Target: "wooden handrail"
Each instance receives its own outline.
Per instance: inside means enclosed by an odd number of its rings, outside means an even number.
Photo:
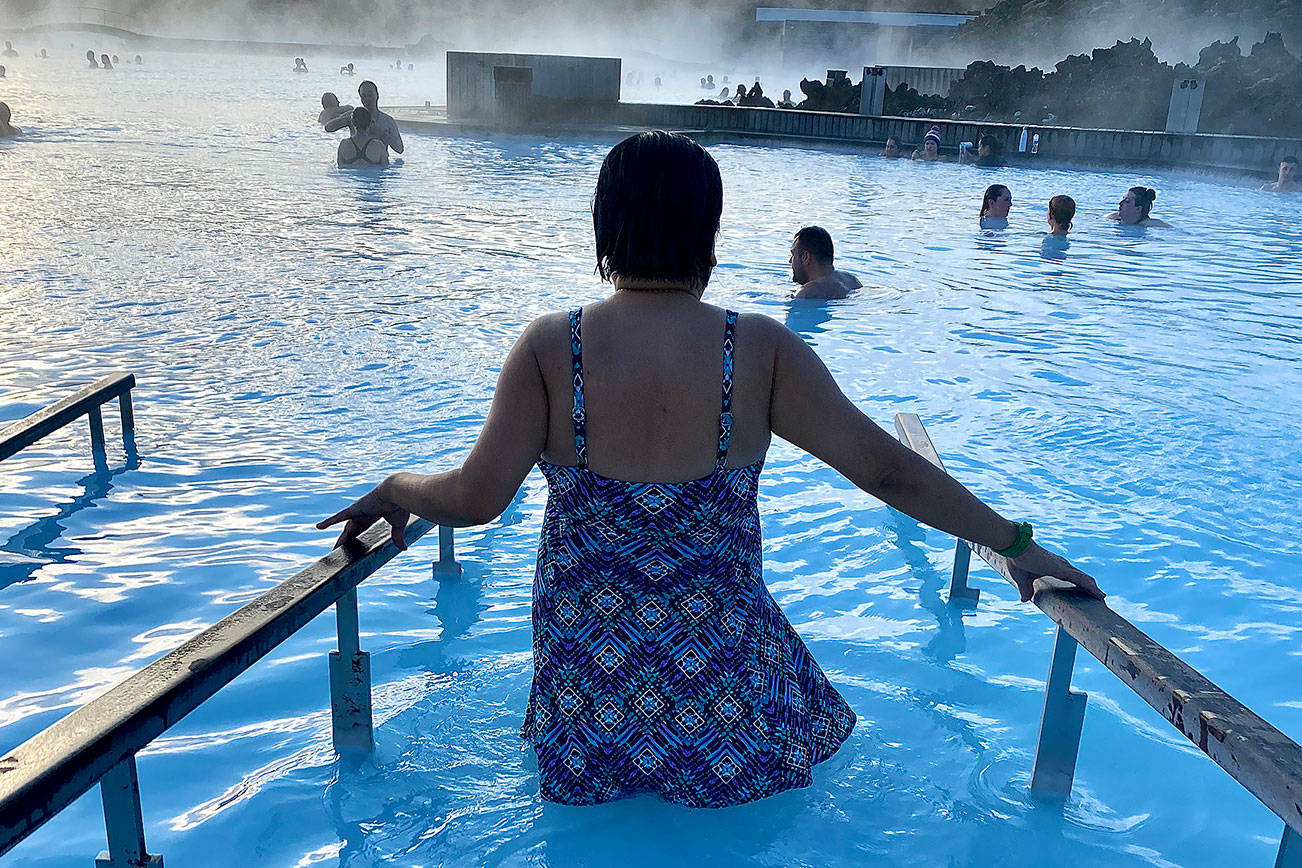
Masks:
[[[96,422],[99,418],[99,407],[115,398],[121,400],[125,440],[131,433],[130,391],[137,384],[133,373],[119,373],[104,377],[70,396],[0,429],[0,460],[7,458],[85,415],[92,415],[92,440],[94,445]],[[98,447],[102,450],[102,427],[100,427]]]
[[[386,523],[380,522],[345,549],[337,549],[139,671],[103,695],[76,710],[0,758],[0,855],[4,854],[191,711],[346,594],[399,553]],[[413,517],[406,528],[406,541],[415,542],[434,526],[430,521]]]
[[[1302,834],[1302,747],[1099,600],[1070,589],[1069,583],[1039,578],[1033,602],[1074,639],[1296,832]],[[940,458],[919,418],[913,414],[897,414],[897,429],[906,445],[942,469]],[[968,542],[967,546],[1014,586],[1008,561],[985,547]]]

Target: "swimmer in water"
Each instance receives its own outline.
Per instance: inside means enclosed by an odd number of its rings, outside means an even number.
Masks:
[[[791,244],[789,262],[792,268],[792,281],[800,285],[800,289],[793,296],[797,299],[844,299],[852,291],[861,287],[861,283],[854,275],[835,269],[833,243],[829,233],[821,227],[807,225],[796,233]]]
[[[103,69],[114,69],[108,54],[102,54],[100,58],[100,67]]]
[[[117,66],[120,62],[120,59],[118,55],[113,55],[111,59],[113,64]]]
[[[1297,179],[1298,157],[1290,155],[1285,157],[1278,165],[1278,173],[1276,182],[1265,184],[1259,189],[1263,191],[1278,192],[1297,192],[1302,191],[1302,186]]]
[[[143,62],[141,55],[136,55],[133,62],[137,65],[141,65]]]
[[[351,62],[340,68],[340,75],[346,75],[351,76],[355,74],[354,66],[355,65]]]
[[[49,57],[47,49],[42,48],[40,52],[40,59],[48,59]]]
[[[348,105],[341,105],[337,96],[332,92],[325,92],[321,98],[322,109],[318,118],[318,123],[324,126],[330,121],[341,116],[351,115],[354,106]]]
[[[1071,197],[1064,195],[1056,195],[1048,202],[1047,223],[1050,229],[1050,236],[1058,236],[1065,239],[1071,227],[1076,211],[1076,203]]]
[[[12,42],[6,40],[5,44],[5,48],[3,52],[3,57],[17,57],[19,53],[17,50],[13,49]]]
[[[1136,186],[1129,189],[1120,202],[1117,211],[1108,215],[1108,219],[1127,225],[1148,226],[1162,228],[1171,228],[1171,224],[1149,216],[1156,197],[1156,191],[1150,188]]]
[[[776,107],[782,109],[794,109],[796,106],[792,99],[792,95],[790,89],[784,89],[781,100],[777,103]]]
[[[898,142],[895,137],[888,137],[885,143],[881,156],[885,158],[901,158],[903,154],[899,147]]]
[[[921,148],[913,152],[912,159],[923,161],[942,161],[943,159],[939,152],[941,137],[938,125],[931,127],[924,137]]]
[[[293,71],[296,73],[307,73],[309,72],[304,58],[300,57],[295,57],[295,67]]]
[[[1008,217],[1012,203],[1011,190],[1004,184],[993,184],[988,187],[984,194],[980,214],[980,228],[985,229],[992,229],[999,230],[1008,228]]]
[[[6,75],[6,70],[4,66],[0,64],[0,78],[4,78]]]
[[[366,108],[371,118],[370,131],[372,136],[382,141],[397,154],[404,153],[404,144],[396,121],[390,115],[378,109],[378,88],[373,81],[365,80],[359,85],[358,92],[362,107]],[[325,131],[332,132],[348,125],[347,118],[336,118],[325,124]]]
[[[22,135],[22,130],[10,123],[11,117],[11,113],[10,109],[6,103],[0,101],[0,138],[12,137]]]
[[[85,55],[91,69],[97,69],[100,68],[93,50],[88,50]]]
[[[371,114],[364,106],[353,109],[349,117],[350,136],[339,143],[337,154],[337,159],[339,167],[366,165],[385,166],[389,164],[388,149],[385,143],[373,135]]]
[[[408,71],[414,71],[414,64],[412,63],[408,63],[407,68]]]

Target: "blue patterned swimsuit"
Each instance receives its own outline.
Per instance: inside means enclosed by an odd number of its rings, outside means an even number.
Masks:
[[[638,483],[602,477],[588,469],[579,309],[570,313],[573,366],[573,417],[577,467],[538,462],[549,488],[533,592],[534,678],[522,735],[536,750],[544,799],[582,806],[649,792],[690,807],[723,807],[810,785],[812,766],[832,756],[855,726],[855,715],[827,679],[772,598],[762,580],[761,530],[755,495],[763,461],[732,470],[725,467],[730,437],[733,348],[737,313],[727,311],[723,353],[723,392],[716,465],[709,476],[680,483]]]

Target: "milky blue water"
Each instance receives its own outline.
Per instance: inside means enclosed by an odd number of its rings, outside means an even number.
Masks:
[[[531,317],[603,297],[592,271],[588,201],[607,142],[509,138],[487,141],[408,136],[404,165],[371,175],[333,167],[334,140],[313,127],[320,90],[352,87],[314,57],[311,76],[288,75],[291,61],[151,56],[143,67],[93,73],[59,44],[56,60],[11,62],[0,93],[30,137],[0,147],[0,422],[18,419],[113,369],[136,372],[137,463],[110,439],[108,472],[94,473],[82,423],[0,464],[0,750],[14,746],[319,557],[334,538],[311,525],[390,471],[451,468],[475,438],[503,355]],[[340,767],[330,749],[326,655],[334,646],[332,617],[321,617],[152,745],[138,758],[149,844],[173,865],[818,865],[985,866],[1270,865],[1283,824],[1083,651],[1074,683],[1090,695],[1073,795],[1061,811],[1039,806],[1027,793],[1052,624],[986,569],[974,570],[982,604],[964,615],[944,602],[953,542],[860,493],[820,463],[778,442],[760,484],[768,586],[860,718],[853,737],[807,789],[720,811],[693,812],[646,798],[582,810],[542,804],[516,741],[530,676],[529,590],[546,489],[535,472],[500,521],[457,534],[464,579],[432,580],[433,543],[415,547],[361,586],[362,645],[373,654],[378,749],[361,767]],[[817,349],[855,403],[886,427],[896,412],[918,412],[952,473],[1098,577],[1114,608],[1294,738],[1302,737],[1299,390],[1302,385],[1302,200],[1259,194],[1242,185],[1154,171],[1094,173],[893,163],[860,154],[715,146],[727,190],[717,269],[706,300],[783,320]],[[790,233],[812,221],[833,232],[839,264],[867,285],[856,297],[821,307],[787,302]],[[9,854],[6,866],[84,866],[104,844],[98,793],[91,793]],[[1155,185],[1168,231],[1121,228],[1102,219],[1131,183]],[[389,104],[440,98],[438,73],[391,73],[363,63]],[[1081,207],[1067,250],[1041,246],[1044,202],[1069,192]],[[975,227],[981,189],[996,179],[1013,187],[1010,229],[985,235]]]

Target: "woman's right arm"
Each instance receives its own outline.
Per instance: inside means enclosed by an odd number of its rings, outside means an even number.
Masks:
[[[841,390],[819,357],[792,331],[770,320],[776,342],[771,405],[771,431],[827,463],[858,487],[917,520],[958,537],[996,550],[1009,547],[1017,538],[1017,526],[993,510],[953,478],[893,438],[858,409]],[[1066,560],[1033,544],[1013,562],[1016,571],[1028,574],[1026,580],[1017,582],[1024,602],[1032,597],[1032,578],[1047,575],[1067,581],[1096,597],[1104,596],[1091,577],[1070,565]]]

